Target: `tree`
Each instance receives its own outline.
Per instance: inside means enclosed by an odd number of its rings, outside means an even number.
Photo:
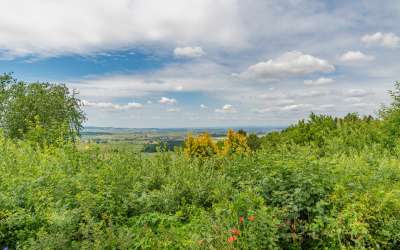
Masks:
[[[247,143],[251,150],[254,151],[258,150],[261,146],[261,139],[255,134],[251,134],[247,136]]]
[[[239,134],[245,136],[247,136],[247,132],[245,130],[241,129],[240,129],[236,132]]]
[[[213,141],[210,135],[206,132],[195,137],[190,134],[186,137],[184,144],[184,151],[185,155],[192,158],[192,157],[205,158],[215,155],[218,153],[218,148],[214,142]]]
[[[27,83],[22,81],[18,81],[9,74],[0,75],[0,124],[6,137],[14,139],[23,139],[32,140],[41,144],[52,144],[69,141],[74,141],[80,134],[85,118],[85,116],[81,108],[81,101],[76,97],[77,93],[75,91],[71,92],[65,85],[58,85],[54,84],[37,82],[33,83]]]
[[[392,103],[388,106],[383,106],[379,112],[380,117],[383,121],[383,127],[386,139],[386,143],[388,147],[394,147],[398,143],[400,136],[400,81],[396,81],[394,85],[394,90],[389,91],[389,93],[392,98]]]
[[[224,141],[224,147],[222,153],[224,155],[230,155],[235,154],[244,155],[249,153],[250,149],[247,143],[247,139],[246,136],[241,133],[233,131],[232,129],[228,129],[226,138],[227,137]]]

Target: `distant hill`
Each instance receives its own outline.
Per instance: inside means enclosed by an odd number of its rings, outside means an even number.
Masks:
[[[185,134],[191,132],[196,134],[198,133],[207,132],[214,135],[224,135],[229,128],[236,130],[242,129],[248,133],[263,134],[274,131],[279,131],[285,128],[284,126],[279,127],[277,126],[255,127],[227,127],[221,128],[223,127],[191,128],[127,128],[105,127],[100,127],[88,126],[83,129],[82,134],[85,135],[91,135],[95,134],[99,135],[101,134],[105,135],[121,133],[157,133],[161,134],[166,133],[183,133]]]

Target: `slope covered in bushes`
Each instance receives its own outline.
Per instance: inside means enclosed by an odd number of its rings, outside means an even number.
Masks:
[[[172,152],[159,152],[150,157],[124,147],[110,151],[101,150],[94,144],[83,149],[68,141],[47,146],[40,141],[17,140],[0,135],[0,247],[23,249],[400,249],[400,150],[398,135],[400,124],[400,92],[393,91],[393,104],[381,110],[379,119],[351,114],[341,118],[313,114],[308,118],[280,132],[271,133],[261,138],[230,130],[224,142],[217,145],[207,134],[196,137],[188,136],[185,148]]]
[[[400,163],[398,151],[372,144],[361,149],[349,147],[346,153],[341,150],[322,156],[319,149],[312,145],[282,144],[273,151],[268,147],[247,155],[216,156],[205,158],[189,158],[183,153],[160,153],[150,158],[125,150],[109,153],[98,151],[95,146],[79,151],[69,145],[59,148],[34,149],[29,143],[21,142],[16,143],[0,138],[0,155],[0,245],[11,248],[32,249],[211,249],[284,249],[358,248],[385,248],[398,249],[400,243]],[[337,145],[337,139],[327,140],[327,145]]]

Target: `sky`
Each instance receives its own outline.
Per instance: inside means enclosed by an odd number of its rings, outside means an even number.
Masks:
[[[307,117],[311,112],[338,116],[342,116],[349,112],[357,112],[362,115],[374,115],[381,105],[390,101],[388,93],[396,80],[400,80],[400,0],[352,0],[153,0],[0,0],[5,11],[0,15],[0,72],[12,72],[17,79],[32,82],[40,81],[65,84],[78,92],[87,116],[86,126],[137,127],[208,127],[251,126],[285,126]]]

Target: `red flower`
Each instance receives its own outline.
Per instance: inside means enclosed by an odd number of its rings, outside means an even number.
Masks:
[[[244,221],[244,217],[242,216],[239,217],[239,222],[242,224]]]
[[[252,222],[253,220],[254,222],[255,216],[252,215],[248,217],[248,220]]]
[[[233,228],[230,230],[233,235],[238,235],[236,236],[240,235],[241,232],[239,232],[241,231],[235,228]]]
[[[232,243],[237,240],[237,237],[235,236],[230,236],[227,241],[229,242],[227,243]]]

